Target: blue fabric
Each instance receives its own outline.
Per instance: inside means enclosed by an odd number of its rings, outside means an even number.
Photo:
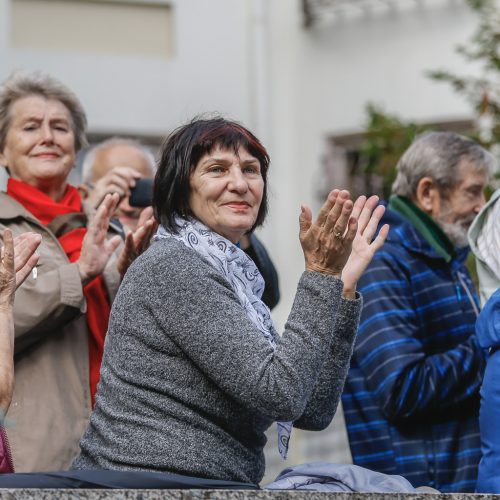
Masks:
[[[461,250],[448,265],[406,219],[388,209],[382,223],[390,223],[391,229],[387,242],[377,254],[359,283],[359,290],[364,297],[364,304],[350,371],[342,399],[352,455],[355,464],[385,473],[402,475],[415,486],[430,486],[444,492],[469,492],[475,489],[480,451],[478,419],[480,386],[485,363],[485,352],[479,345],[474,332],[478,303],[472,282],[464,264],[468,249]]]
[[[291,489],[330,492],[364,492],[387,493],[415,493],[415,489],[404,477],[383,474],[351,464],[338,464],[323,462],[314,462],[294,466],[283,470],[273,482],[267,485],[264,489],[277,490]]]
[[[480,426],[482,451],[483,455],[480,462],[477,486],[477,492],[484,493],[500,493],[500,359],[500,288],[489,299],[479,317],[476,326],[476,332],[481,346],[491,349],[485,372],[481,393]]]

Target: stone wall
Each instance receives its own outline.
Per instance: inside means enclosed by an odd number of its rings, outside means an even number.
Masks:
[[[261,490],[257,491],[243,490],[112,490],[56,489],[0,489],[0,499],[45,500],[59,499],[80,500],[103,500],[107,499],[128,500],[201,500],[243,500],[247,499],[264,500],[411,500],[499,500],[500,495],[452,494],[394,494],[356,493],[331,493],[296,491],[269,491]]]

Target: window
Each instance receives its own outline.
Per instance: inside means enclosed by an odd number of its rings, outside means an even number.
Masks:
[[[121,0],[11,0],[11,47],[18,48],[94,53],[116,55],[140,56],[165,59],[172,56],[172,8],[163,1],[136,2]]]
[[[387,147],[383,146],[387,143],[388,136],[386,132],[375,140],[381,146],[376,157],[379,161],[374,169],[368,169],[372,148],[367,148],[367,133],[338,134],[328,138],[322,160],[322,164],[315,181],[317,200],[322,203],[331,189],[336,188],[348,189],[354,198],[362,194],[376,194],[385,198],[389,196],[397,161],[407,147],[402,141],[393,137]],[[473,123],[470,119],[460,121],[436,122],[420,124],[418,129],[425,130],[445,130],[467,135],[473,128]],[[408,145],[413,138],[408,137]]]

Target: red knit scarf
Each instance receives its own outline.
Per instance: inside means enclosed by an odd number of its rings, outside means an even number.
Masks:
[[[90,389],[93,407],[95,400],[95,395],[100,373],[100,368],[103,352],[105,335],[107,331],[110,309],[110,303],[103,277],[99,275],[88,283],[83,289],[87,304],[87,312],[86,317],[89,330],[88,344],[89,348],[89,369]],[[36,188],[16,179],[9,178],[6,193],[20,203],[44,225],[50,224],[56,217],[67,214],[82,212],[81,198],[77,189],[72,186],[68,185],[62,199],[58,203]],[[86,233],[86,228],[77,228],[57,237],[70,262],[75,262],[79,259],[83,240]]]

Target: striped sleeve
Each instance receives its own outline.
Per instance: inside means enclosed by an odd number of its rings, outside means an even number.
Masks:
[[[427,308],[437,307],[435,314],[439,314],[439,300],[445,300],[448,309],[454,297],[433,296],[429,292],[427,299],[432,298],[429,303],[421,303],[412,293],[412,280],[417,278],[418,270],[405,261],[390,253],[382,251],[378,254],[361,280],[359,288],[364,297],[364,305],[355,350],[355,357],[369,387],[375,394],[386,417],[393,420],[426,414],[431,415],[436,411],[458,406],[477,394],[481,381],[481,375],[484,364],[484,354],[474,334],[464,342],[447,351],[430,354],[426,353],[424,344],[426,332],[422,330],[420,313]]]

